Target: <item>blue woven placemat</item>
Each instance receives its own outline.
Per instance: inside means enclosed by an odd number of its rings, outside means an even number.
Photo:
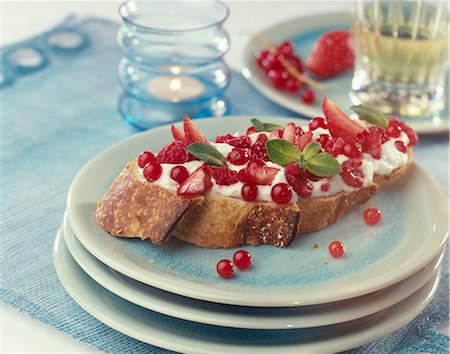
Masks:
[[[69,53],[48,51],[50,63],[46,68],[31,74],[17,77],[13,84],[0,90],[2,148],[1,153],[1,257],[0,262],[1,278],[0,299],[9,305],[100,350],[110,353],[163,353],[168,352],[125,336],[104,325],[83,311],[65,292],[58,280],[52,262],[52,247],[54,238],[63,216],[67,191],[75,174],[88,160],[107,147],[138,132],[123,121],[117,111],[117,101],[121,92],[116,73],[121,54],[115,41],[118,25],[101,19],[89,18],[70,22],[71,26],[84,32],[89,38],[89,46],[78,52]],[[435,329],[437,325],[448,318],[448,257],[447,253],[441,285],[431,304],[411,323],[389,336],[371,344],[351,351],[355,353],[405,352],[426,351],[436,353],[448,352],[448,337],[439,334]],[[234,72],[227,94],[231,104],[231,114],[292,116],[296,115],[270,102],[252,89],[239,73]],[[448,136],[430,136],[423,137],[416,151],[416,161],[425,168],[448,190]],[[40,45],[42,36],[21,44],[30,43]]]

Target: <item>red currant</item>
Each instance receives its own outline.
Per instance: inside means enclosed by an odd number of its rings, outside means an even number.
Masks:
[[[155,157],[153,153],[146,151],[145,151],[141,153],[138,158],[138,165],[140,168],[144,168],[148,163],[155,161]]]
[[[301,101],[305,104],[310,105],[314,103],[316,98],[315,92],[311,89],[305,89],[301,92],[300,97],[301,95]]]
[[[184,166],[177,166],[173,167],[170,173],[170,175],[171,179],[172,179],[180,184],[184,182],[189,176],[189,172],[187,170]]]
[[[217,263],[216,268],[217,273],[223,278],[229,279],[229,278],[233,277],[234,272],[234,268],[233,264],[230,260],[224,259],[223,259]]]
[[[247,163],[250,159],[250,157],[247,149],[236,147],[227,155],[227,161],[235,165],[243,165]]]
[[[284,86],[284,82],[286,81],[289,76],[289,74],[285,71],[281,71],[272,69],[268,72],[268,76],[272,84],[275,88],[281,88]]]
[[[344,254],[345,250],[345,248],[343,244],[339,241],[334,241],[330,243],[328,247],[330,255],[334,258],[339,258]]]
[[[280,53],[287,57],[288,57],[292,55],[294,51],[293,45],[292,42],[288,41],[283,41],[277,48]]]
[[[158,162],[154,161],[149,163],[144,167],[143,172],[144,177],[149,181],[153,182],[159,179],[162,173],[162,169],[161,165]]]
[[[405,145],[402,141],[395,141],[395,143],[394,144],[397,149],[398,150],[403,153],[406,153],[407,149]]]
[[[236,267],[241,270],[245,270],[249,268],[252,262],[252,258],[249,252],[248,252],[244,250],[239,250],[233,254],[233,261]]]
[[[354,158],[361,158],[362,156],[362,148],[361,144],[357,143],[346,143],[343,147],[343,152],[347,157]]]
[[[290,201],[292,196],[292,192],[291,188],[288,184],[284,183],[279,183],[275,185],[274,185],[271,190],[271,196],[274,201],[279,204],[286,204]]]
[[[296,79],[292,77],[290,77],[285,81],[284,86],[284,87],[288,92],[292,93],[296,93],[299,89],[301,85],[299,81]]]
[[[258,195],[258,187],[254,184],[244,184],[241,190],[241,194],[242,198],[246,201],[255,201]]]
[[[320,188],[321,188],[321,191],[325,192],[329,191],[330,187],[330,182],[328,181],[324,183],[323,183]]]
[[[375,208],[369,208],[365,210],[363,214],[363,217],[365,221],[368,225],[375,225],[379,223],[381,219],[381,212],[379,209]]]
[[[319,128],[327,129],[328,127],[327,123],[324,118],[320,117],[316,117],[312,119],[309,124],[309,130],[312,131],[313,131]]]
[[[386,129],[386,132],[387,136],[394,138],[399,138],[402,131],[402,129],[400,125],[396,124],[396,121],[391,121],[389,125]]]
[[[303,65],[299,57],[295,56],[290,58],[289,61],[295,68],[298,72],[302,73],[304,71],[303,69]]]

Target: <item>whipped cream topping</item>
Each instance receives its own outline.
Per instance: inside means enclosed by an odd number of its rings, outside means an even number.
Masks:
[[[388,175],[398,168],[407,164],[408,158],[407,154],[399,151],[395,146],[395,142],[400,140],[407,146],[409,142],[408,137],[403,131],[399,138],[388,139],[382,146],[382,155],[380,160],[375,159],[370,155],[364,152],[361,159],[362,163],[360,169],[364,174],[363,187],[367,187],[372,183],[375,174],[382,175]],[[339,174],[328,178],[322,178],[317,181],[310,181],[312,188],[312,192],[311,197],[324,197],[333,195],[342,192],[349,192],[357,190],[357,188],[347,185]],[[187,169],[190,174],[205,163],[197,160],[179,164],[161,164],[163,172],[161,177],[154,183],[168,189],[176,190],[179,186],[178,183],[171,179],[170,174],[172,168],[177,165],[182,165]],[[266,162],[267,167],[274,167],[279,169],[271,185],[266,186],[258,185],[258,195],[257,200],[262,201],[273,202],[271,195],[271,190],[273,186],[279,183],[284,183],[288,184],[285,174],[285,168],[270,161]],[[212,191],[228,197],[237,198],[241,199],[241,190],[244,184],[240,181],[231,185],[219,185],[215,183],[214,178],[212,178],[213,184]],[[234,147],[226,143],[209,143],[226,157]],[[329,129],[319,128],[313,131],[313,141],[323,134],[330,135]],[[252,145],[254,144],[260,134],[265,134],[270,140],[270,133],[261,132],[249,135]],[[247,166],[248,164],[238,166],[227,162],[227,167],[232,170],[239,171]],[[336,158],[340,164],[349,159],[346,155],[340,154]],[[292,197],[289,203],[294,203],[299,199],[297,194],[292,188]],[[325,191],[320,187],[327,182],[329,183],[329,189]],[[245,133],[235,133],[234,136],[240,136],[245,135]],[[306,132],[309,128],[306,126],[301,128]],[[140,170],[143,179],[142,170]]]

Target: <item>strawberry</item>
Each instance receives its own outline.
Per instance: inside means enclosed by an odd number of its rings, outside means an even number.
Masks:
[[[252,161],[257,160],[269,161],[270,160],[267,154],[266,143],[268,139],[266,135],[264,134],[260,134],[257,139],[256,141],[251,148],[251,159]]]
[[[283,133],[282,138],[291,142],[294,143],[294,141],[296,134],[296,127],[294,123],[288,123]]]
[[[352,142],[356,140],[357,134],[362,132],[365,130],[364,127],[359,124],[351,119],[331,100],[326,97],[325,96],[322,106],[323,111],[325,115],[330,133],[334,137],[341,137],[346,142]]]
[[[210,174],[215,180],[216,184],[221,185],[231,185],[236,183],[239,181],[237,176],[238,174],[236,171],[229,169],[226,167],[217,167],[209,166],[208,170]]]
[[[354,50],[351,35],[348,31],[342,30],[332,30],[321,35],[314,45],[306,63],[308,70],[319,78],[325,78],[334,76],[340,74],[353,67],[354,61]]]
[[[189,117],[185,115],[183,120],[184,124],[185,141],[189,144],[193,142],[207,142],[207,140],[204,136],[199,130],[194,123]]]
[[[301,150],[302,150],[311,142],[313,134],[309,131],[299,136],[297,134],[294,140],[294,145]]]
[[[239,171],[238,176],[239,181],[245,183],[249,183],[259,185],[271,185],[275,176],[279,170],[278,168],[273,168],[266,166],[264,162],[260,160],[255,160],[250,163],[247,167]]]
[[[283,130],[276,129],[271,131],[269,136],[269,140],[275,139],[279,139],[282,138],[283,134]]]
[[[181,141],[185,141],[186,137],[184,132],[176,127],[177,126],[172,125],[171,128],[172,135],[175,140]]]
[[[178,196],[189,197],[193,197],[205,194],[207,192],[212,188],[212,184],[210,175],[207,170],[206,165],[202,165],[197,169],[178,187],[177,192]]]
[[[156,157],[157,162],[162,163],[179,164],[187,162],[193,159],[193,156],[186,151],[186,147],[185,143],[181,141],[176,140],[166,144],[158,153]]]

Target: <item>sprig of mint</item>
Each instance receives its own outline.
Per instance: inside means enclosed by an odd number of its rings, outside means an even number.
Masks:
[[[255,129],[260,132],[270,132],[274,130],[280,129],[284,129],[284,126],[278,124],[268,123],[264,123],[257,119],[258,118],[252,118],[251,121]]]
[[[311,142],[301,151],[292,143],[283,139],[274,139],[266,142],[266,147],[268,155],[271,161],[285,167],[290,163],[295,162],[300,168],[304,168],[315,175],[322,177],[330,177],[342,172],[342,168],[338,161],[329,153],[319,153],[321,146],[318,142]]]
[[[375,108],[359,105],[357,106],[353,106],[351,107],[352,111],[359,115],[362,118],[369,123],[375,125],[379,126],[385,129],[386,129],[389,124],[389,118],[381,111]]]
[[[194,142],[187,146],[186,151],[190,153],[196,157],[210,165],[221,166],[226,166],[226,159],[216,148],[211,145],[207,143],[201,142]]]

